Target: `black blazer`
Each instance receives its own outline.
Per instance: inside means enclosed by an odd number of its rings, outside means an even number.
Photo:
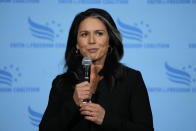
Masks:
[[[113,88],[109,88],[107,84],[105,77],[99,82],[97,89],[95,93],[92,97],[92,102],[100,104],[105,110],[105,116],[102,125],[97,125],[89,121],[84,119],[82,115],[80,115],[79,108],[74,102],[73,97],[74,87],[78,82],[74,74],[74,73],[67,72],[63,74],[58,76],[53,80],[52,87],[50,92],[48,105],[39,126],[39,131],[82,131],[80,130],[89,131],[153,131],[153,123],[152,114],[147,91],[143,80],[140,72],[127,67],[123,65],[123,73],[122,77],[118,79]]]

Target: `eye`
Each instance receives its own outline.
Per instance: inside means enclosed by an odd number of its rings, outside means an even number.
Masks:
[[[96,35],[98,36],[102,36],[103,34],[103,32],[97,32]]]
[[[85,31],[84,33],[81,33],[82,38],[83,37],[86,37],[88,35]]]

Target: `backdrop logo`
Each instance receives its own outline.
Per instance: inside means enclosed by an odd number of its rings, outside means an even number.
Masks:
[[[120,19],[117,19],[117,22],[119,26],[119,30],[122,34],[123,38],[130,40],[141,42],[145,37],[146,39],[151,32],[151,29],[149,28],[149,24],[144,24],[144,23],[142,20],[138,25],[137,22],[134,26],[126,24],[120,21]],[[147,29],[144,30],[141,30],[138,26],[143,26]],[[144,32],[145,31],[147,32]]]
[[[49,22],[45,22],[44,24],[40,22],[40,23],[37,22],[29,17],[27,20],[29,29],[28,31],[31,36],[31,37],[35,38],[30,43],[20,42],[12,42],[10,45],[11,48],[66,48],[66,44],[63,42],[61,42],[64,37],[63,36],[64,31],[62,28],[61,24],[58,23],[54,20],[53,20]],[[65,41],[64,39],[63,41]]]
[[[1,70],[0,68],[0,92],[15,92],[13,93],[22,92],[39,92],[39,88],[37,87],[20,86],[18,82],[19,81],[21,80],[22,76],[22,74],[20,68],[12,64],[8,66],[4,66]]]
[[[196,46],[196,43],[189,43],[188,46],[188,48],[194,48],[195,50]]]
[[[61,25],[56,23],[57,22],[53,21],[50,23],[46,23],[46,25],[42,25],[35,22],[31,20],[30,16],[28,19],[28,22],[30,26],[30,30],[33,36],[37,38],[47,40],[53,42],[55,38],[58,38],[59,37],[59,33],[62,33],[63,31],[64,30],[60,29]],[[53,29],[50,27],[48,26],[53,25],[57,26],[58,29],[59,27],[58,33],[55,33]]]
[[[28,110],[30,122],[33,126],[38,127],[39,127],[39,123],[40,123],[43,115],[42,114],[37,112],[33,110],[32,110],[30,106],[28,106]]]
[[[150,4],[196,4],[196,1],[194,0],[147,0],[147,3]]]
[[[39,0],[0,0],[0,3],[39,3],[41,1]]]
[[[164,92],[181,93],[189,93],[191,92],[196,93],[196,89],[195,85],[196,81],[196,68],[190,65],[184,66],[180,68],[177,68],[170,65],[166,62],[165,61],[164,66],[166,73],[165,75],[171,85],[169,83],[167,87],[155,87],[149,88],[149,91],[154,92]]]
[[[169,44],[168,44],[161,42],[155,43],[150,42],[146,42],[146,41],[152,33],[152,31],[149,24],[147,24],[143,21],[141,21],[137,23],[131,24],[129,24],[122,22],[118,17],[117,22],[118,28],[122,35],[123,39],[123,43],[125,47],[130,48],[169,48]]]
[[[0,69],[0,91],[11,91],[12,89],[11,87],[16,83],[21,76],[22,74],[21,75],[19,67],[14,67],[14,65],[10,64],[12,65],[6,66],[4,66],[3,69]]]
[[[64,4],[128,4],[129,2],[129,0],[58,0],[59,3]]]
[[[167,75],[169,81],[175,84],[176,84],[177,87],[171,87],[166,89],[173,92],[196,92],[196,88],[193,86],[195,86],[196,78],[196,68],[194,68],[194,67],[190,65],[181,67],[181,69],[177,68],[171,66],[165,62],[166,75]]]
[[[166,73],[168,77],[168,79],[172,82],[182,85],[189,86],[192,84],[190,83],[195,83],[196,79],[195,81],[195,78],[191,78],[191,76],[187,71],[186,73],[185,67],[182,69],[177,69],[168,65],[169,64],[165,63],[165,67],[167,71],[167,73]],[[191,66],[188,66],[188,69],[191,69]],[[193,70],[196,71],[196,69]]]

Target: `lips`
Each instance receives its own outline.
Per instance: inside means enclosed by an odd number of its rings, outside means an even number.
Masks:
[[[89,51],[87,52],[93,53],[97,52],[98,48],[92,48],[87,50]]]

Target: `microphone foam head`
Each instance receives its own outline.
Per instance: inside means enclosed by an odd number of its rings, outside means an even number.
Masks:
[[[82,60],[82,65],[91,65],[92,63],[92,59],[88,57],[84,57]]]

